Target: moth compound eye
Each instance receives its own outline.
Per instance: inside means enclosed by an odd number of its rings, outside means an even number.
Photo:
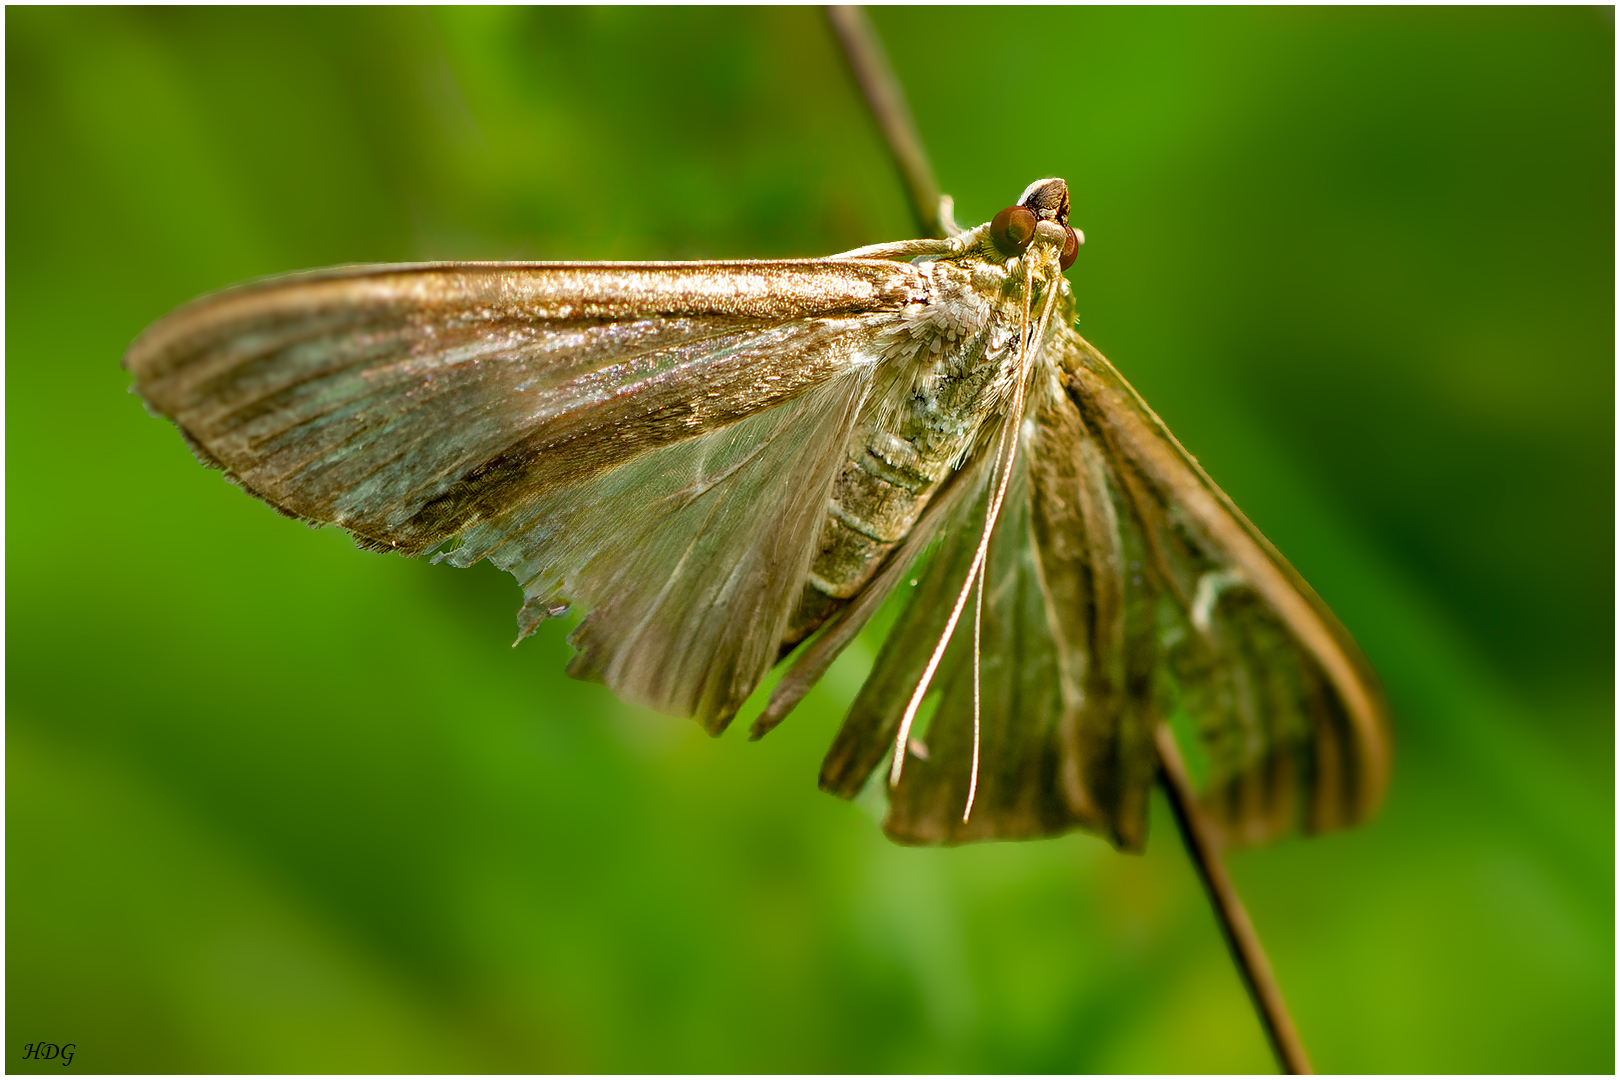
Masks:
[[[1020,254],[1028,248],[1035,234],[1037,220],[1033,211],[1021,206],[1013,206],[1000,211],[992,220],[990,232],[993,243],[1002,254],[1009,256]]]
[[[1077,256],[1080,239],[1073,227],[1066,227],[1065,239],[1060,258],[1060,268],[1065,271],[1071,267]]]

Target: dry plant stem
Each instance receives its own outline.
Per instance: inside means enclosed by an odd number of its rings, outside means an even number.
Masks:
[[[828,19],[841,44],[857,82],[899,168],[915,214],[925,236],[941,238],[946,235],[940,219],[940,192],[925,150],[906,102],[903,89],[893,71],[881,42],[864,11],[856,6],[829,5],[826,9]]]
[[[1161,776],[1186,844],[1215,909],[1226,941],[1257,1009],[1270,1042],[1285,1073],[1307,1075],[1313,1071],[1254,926],[1223,865],[1215,837],[1199,805],[1170,727],[1161,721],[1155,732],[1161,767]]]

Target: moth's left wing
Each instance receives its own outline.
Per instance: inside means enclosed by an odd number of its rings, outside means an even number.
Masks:
[[[150,409],[175,421],[199,457],[287,515],[342,526],[363,546],[415,555],[438,549],[459,566],[487,556],[525,585],[524,631],[572,603],[595,609],[577,631],[576,675],[600,679],[626,697],[721,728],[771,663],[805,573],[838,464],[875,363],[874,339],[924,288],[914,268],[890,262],[848,259],[759,263],[669,264],[457,264],[349,268],[273,279],[205,297],[158,321],[133,344],[124,359]]]

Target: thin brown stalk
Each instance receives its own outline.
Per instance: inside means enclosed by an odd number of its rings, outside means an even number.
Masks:
[[[939,238],[946,236],[940,213],[940,192],[930,163],[906,101],[903,89],[894,73],[881,42],[866,13],[857,6],[828,5],[825,12],[839,40],[857,82],[899,168],[911,205],[925,236]]]
[[[1155,732],[1161,767],[1161,776],[1184,840],[1218,916],[1221,929],[1262,1022],[1268,1038],[1284,1072],[1310,1075],[1313,1071],[1256,930],[1227,873],[1213,831],[1200,806],[1170,727],[1161,721]]]
[[[1170,728],[1161,722],[1156,731],[1161,776],[1190,855],[1208,892],[1222,931],[1282,1068],[1290,1074],[1309,1074],[1313,1071],[1257,934],[1221,860],[1213,829],[1201,810]],[[864,11],[854,6],[827,6],[827,14],[869,108],[883,134],[902,177],[915,214],[926,236],[944,237],[939,187],[901,88],[881,42]]]

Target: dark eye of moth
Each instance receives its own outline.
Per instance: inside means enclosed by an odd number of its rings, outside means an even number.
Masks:
[[[1060,258],[1061,269],[1065,271],[1071,267],[1077,255],[1079,243],[1075,230],[1071,227],[1066,226],[1065,239]]]
[[[1032,211],[1022,206],[1012,206],[1001,211],[992,220],[990,233],[993,243],[1002,254],[1009,256],[1020,254],[1028,248],[1035,233],[1037,219]]]

